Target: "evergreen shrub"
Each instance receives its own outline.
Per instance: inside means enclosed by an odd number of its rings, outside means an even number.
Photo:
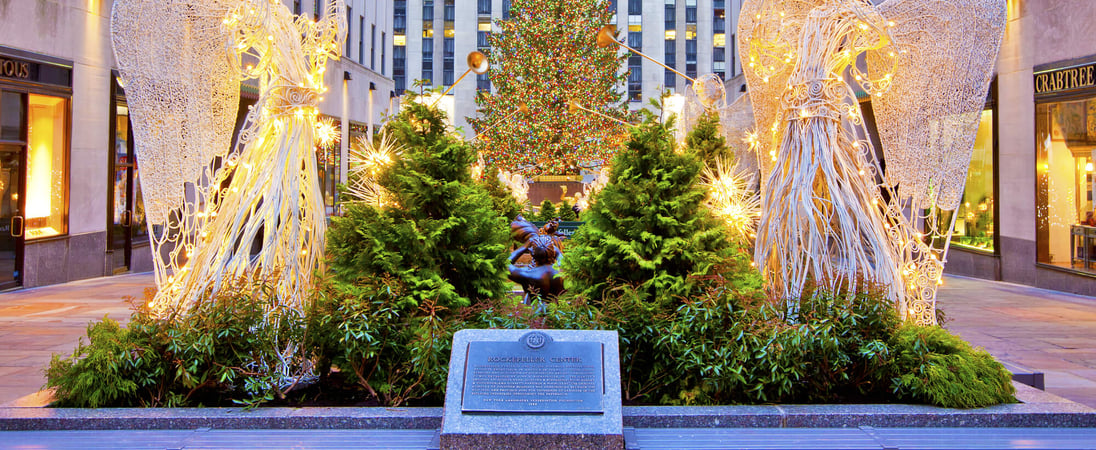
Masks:
[[[400,406],[408,403],[438,405],[444,400],[453,333],[466,328],[525,328],[531,313],[514,299],[484,300],[471,306],[449,308],[429,299],[417,305],[400,300],[408,294],[407,289],[397,278],[387,278],[364,283],[353,284],[332,280],[323,281],[310,311],[307,346],[314,351],[324,384],[335,386],[358,386],[381,406]]]
[[[545,222],[550,221],[558,216],[556,209],[553,203],[550,200],[546,199],[541,203],[537,218],[537,220]]]
[[[685,139],[686,146],[694,151],[703,163],[713,168],[718,160],[729,160],[733,155],[726,144],[726,140],[720,131],[719,117],[714,113],[705,113],[699,117],[692,131],[689,132]]]
[[[146,305],[153,295],[147,292],[145,301],[137,305],[126,328],[109,318],[89,324],[87,333],[89,343],[81,341],[70,357],[54,355],[46,371],[48,388],[55,388],[56,405],[69,407],[182,406],[218,405],[230,402],[253,405],[284,397],[290,386],[283,386],[284,378],[270,369],[278,365],[288,343],[302,341],[305,327],[303,317],[289,309],[267,314],[266,310],[273,296],[273,284],[251,280],[238,280],[220,291],[216,296],[204,298],[187,317],[174,320],[160,320],[152,317]],[[307,364],[302,350],[295,355],[293,370],[301,370],[300,364]]]
[[[330,271],[337,280],[352,284],[369,282],[375,278],[393,277],[406,287],[406,294],[395,301],[421,305],[428,300],[441,307],[452,308],[469,305],[481,299],[499,298],[509,289],[505,279],[505,261],[508,244],[508,222],[496,210],[490,194],[481,184],[472,180],[469,167],[475,158],[471,148],[449,134],[443,121],[443,114],[422,104],[409,102],[398,116],[384,125],[404,151],[394,164],[380,174],[378,181],[391,195],[394,201],[381,207],[363,203],[347,203],[344,217],[333,217],[329,228],[327,249]]]
[[[967,342],[939,327],[927,327],[904,323],[892,336],[890,344],[894,359],[891,386],[898,399],[927,403],[945,407],[970,408],[1013,402],[1015,389],[1011,383],[1011,374],[985,350],[972,348]]]
[[[578,217],[576,213],[572,207],[567,200],[563,200],[559,207],[558,214],[561,221],[577,221]]]
[[[643,299],[670,305],[693,294],[699,279],[711,274],[714,267],[735,251],[722,224],[701,204],[707,193],[697,184],[701,163],[692,153],[675,153],[671,132],[664,126],[650,120],[632,129],[627,148],[620,151],[614,159],[608,184],[595,195],[588,210],[583,213],[584,226],[575,233],[562,260],[562,269],[567,277],[567,288],[597,302],[614,286],[633,286]]]

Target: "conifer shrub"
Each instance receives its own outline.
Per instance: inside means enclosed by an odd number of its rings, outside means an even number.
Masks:
[[[516,301],[485,300],[472,306],[448,308],[429,298],[417,305],[399,300],[409,293],[398,279],[387,278],[366,283],[352,284],[334,280],[324,280],[309,314],[309,332],[307,344],[314,351],[323,379],[337,379],[326,384],[341,386],[357,386],[367,393],[364,397],[384,406],[400,406],[412,402],[416,404],[440,404],[444,399],[453,334],[460,329],[494,327],[522,327],[529,310],[516,306]],[[509,320],[497,320],[499,313]]]
[[[890,344],[894,359],[891,388],[899,399],[926,403],[944,407],[963,408],[983,407],[1001,403],[1015,402],[1013,395],[1015,390],[1011,382],[1011,374],[985,350],[973,348],[960,338],[937,326],[928,327],[904,323],[892,336]]]
[[[550,200],[546,199],[541,203],[539,211],[537,215],[537,220],[545,222],[550,221],[558,216],[556,209],[553,203]]]
[[[702,204],[706,194],[697,182],[701,167],[700,162],[692,153],[675,153],[671,134],[666,127],[651,120],[633,128],[626,150],[620,150],[614,160],[608,184],[595,195],[583,217],[586,222],[571,239],[561,266],[567,277],[568,289],[593,301],[600,301],[613,286],[632,286],[643,300],[675,305],[695,292],[696,280],[711,274],[715,265],[727,258],[733,250],[724,227]]]
[[[577,221],[578,217],[576,213],[572,207],[567,200],[563,200],[559,207],[558,214],[561,221]]]
[[[406,294],[395,301],[409,302],[411,307],[429,302],[445,308],[467,306],[481,299],[499,298],[506,292],[505,263],[508,234],[507,220],[498,213],[488,191],[480,184],[471,179],[470,166],[475,157],[471,148],[447,132],[441,112],[411,101],[397,117],[384,125],[404,151],[395,163],[380,174],[378,181],[392,196],[393,202],[382,207],[361,203],[346,203],[344,217],[334,217],[329,229],[327,249],[330,271],[337,280],[352,284],[385,277],[396,278],[406,289]]]
[[[146,306],[153,293],[146,293],[146,300],[136,305],[127,328],[108,318],[88,325],[86,345],[82,339],[71,356],[54,355],[46,371],[47,387],[55,389],[55,401],[58,406],[87,407],[165,406],[169,407],[232,404],[256,405],[283,397],[293,386],[285,383],[292,378],[272,371],[283,358],[291,358],[290,370],[304,374],[309,364],[304,350],[297,348],[292,357],[283,356],[289,344],[303,340],[304,318],[292,310],[266,311],[274,295],[272,283],[244,279],[233,281],[213,297],[203,298],[187,316],[171,320],[154,319]]]
[[[692,131],[689,132],[685,139],[686,146],[694,151],[703,163],[713,168],[718,160],[729,160],[733,155],[720,131],[719,117],[714,113],[705,113],[699,117]]]
[[[507,223],[523,212],[525,206],[520,204],[498,178],[499,169],[495,168],[490,168],[481,183],[484,187],[491,198],[493,209],[496,213],[507,220]]]

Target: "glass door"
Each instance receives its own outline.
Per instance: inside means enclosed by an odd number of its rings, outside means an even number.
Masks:
[[[138,178],[138,167],[135,156],[132,131],[130,125],[127,105],[118,101],[115,107],[114,122],[112,132],[114,139],[114,150],[111,156],[111,214],[110,245],[113,257],[113,269],[116,274],[131,270],[134,247],[147,246],[147,230]]]
[[[25,227],[25,218],[21,202],[21,194],[24,175],[23,170],[23,146],[0,143],[0,290],[20,286],[22,282],[23,246]]]

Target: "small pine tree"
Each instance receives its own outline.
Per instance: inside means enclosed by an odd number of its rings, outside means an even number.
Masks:
[[[541,221],[549,221],[559,216],[558,215],[555,207],[551,201],[546,198],[542,203],[537,218]]]
[[[567,200],[563,200],[559,207],[558,215],[562,221],[574,221],[578,220],[577,215]]]
[[[493,209],[501,216],[508,220],[512,220],[523,211],[523,205],[520,204],[498,178],[498,169],[493,167],[487,170],[487,174],[481,182],[490,196],[493,204]]]
[[[339,281],[351,283],[369,283],[381,278],[395,278],[406,286],[409,296],[400,300],[400,307],[414,307],[429,299],[446,308],[466,306],[479,299],[500,298],[506,290],[505,275],[505,252],[508,242],[506,222],[494,209],[491,197],[483,186],[471,179],[470,166],[475,157],[470,147],[447,132],[441,112],[409,100],[397,117],[385,126],[403,149],[402,157],[380,175],[378,183],[391,193],[394,203],[381,208],[362,203],[347,203],[345,217],[334,217],[328,233],[329,267]]]
[[[706,193],[696,184],[702,164],[691,152],[675,153],[672,138],[666,126],[649,121],[632,129],[629,146],[616,155],[608,184],[598,192],[583,216],[587,222],[572,238],[562,265],[568,281],[568,289],[587,296],[592,301],[599,302],[607,290],[616,285],[631,284],[636,286],[637,293],[648,300],[666,304],[692,294],[695,277],[711,274],[716,265],[730,258],[732,249],[723,227],[702,204]]]
[[[704,164],[710,167],[714,167],[715,162],[721,158],[725,159],[732,156],[725,139],[719,132],[719,118],[713,113],[707,113],[700,116],[692,131],[686,136],[685,143],[688,148],[693,150]]]

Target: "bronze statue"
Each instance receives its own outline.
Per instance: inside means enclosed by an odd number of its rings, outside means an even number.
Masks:
[[[521,247],[512,252],[508,260],[509,279],[520,284],[525,292],[523,303],[531,304],[533,297],[554,298],[564,291],[562,278],[553,266],[562,252],[561,234],[558,233],[558,219],[551,221],[539,230],[519,214],[511,224],[512,235],[517,241],[522,243]],[[514,262],[527,252],[532,256],[533,264],[527,267],[515,266]]]

